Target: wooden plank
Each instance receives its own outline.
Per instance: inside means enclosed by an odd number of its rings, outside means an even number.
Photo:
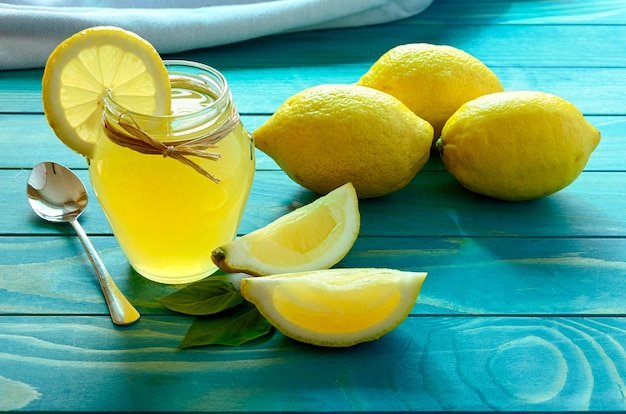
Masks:
[[[623,97],[617,91],[626,89],[626,68],[568,68],[567,72],[557,68],[535,67],[492,67],[507,90],[538,90],[553,93],[571,101],[586,115],[624,115]],[[256,114],[267,115],[272,113],[290,96],[308,87],[326,83],[355,83],[373,61],[366,64],[347,64],[332,66],[308,66],[291,69],[279,68],[255,68],[224,71],[225,76],[229,79],[234,98],[239,110],[245,115]],[[30,78],[17,93],[6,92],[3,85],[9,81],[4,72],[0,72],[0,103],[5,113],[42,113],[41,92],[38,79]]]
[[[61,163],[73,169],[84,169],[88,167],[84,158],[67,148],[54,134],[42,114],[0,114],[0,164],[3,169],[31,169],[36,164],[45,160],[53,160]],[[601,143],[595,151],[586,167],[586,171],[625,171],[626,165],[621,154],[626,151],[626,116],[587,116],[588,121],[600,130],[602,137]],[[280,170],[275,162],[262,152],[257,150],[256,155],[257,171]],[[242,121],[248,130],[252,131],[266,121],[269,116],[261,116],[243,115]],[[432,153],[430,162],[424,167],[424,171],[444,171],[446,167],[439,161],[437,153]],[[28,152],[22,149],[29,148]]]
[[[303,66],[338,66],[355,63],[361,65],[361,70],[365,70],[383,53],[396,45],[419,42],[446,44],[460,48],[474,55],[490,66],[607,67],[623,67],[625,60],[623,42],[601,42],[603,38],[623,39],[626,28],[622,25],[579,24],[575,25],[508,25],[493,23],[487,24],[453,24],[426,20],[423,14],[410,19],[388,24],[355,28],[308,31],[270,36],[233,44],[163,55],[165,59],[182,58],[206,62],[227,74],[249,68],[266,70],[272,68],[290,69],[296,73]],[[23,90],[23,82],[31,78],[37,79],[39,83],[30,85],[28,89],[40,86],[42,69],[3,71],[0,78],[3,94],[15,96]],[[471,23],[471,16],[462,16],[458,18]],[[551,47],[555,42],[564,46],[557,48]],[[567,42],[567,39],[575,39],[576,43]]]
[[[626,68],[568,68],[566,72],[557,68],[535,67],[510,67],[498,66],[492,68],[507,90],[537,90],[552,93],[570,101],[585,115],[625,115],[622,95],[614,92],[626,89]],[[243,113],[254,114],[271,114],[289,97],[305,88],[326,83],[352,83],[357,81],[366,68],[361,64],[348,64],[337,67],[299,67],[296,74],[284,70],[268,69],[241,70],[225,74],[231,81],[232,91],[239,108]],[[254,97],[249,95],[249,91],[255,91]],[[265,96],[261,101],[257,96]]]
[[[388,267],[412,271],[425,271],[429,273],[412,314],[521,315],[626,315],[626,293],[618,289],[626,276],[626,265],[623,261],[623,253],[626,249],[626,238],[588,238],[556,239],[550,238],[512,238],[360,237],[346,258],[339,263],[337,267]],[[41,314],[71,315],[89,314],[106,315],[106,309],[96,279],[76,237],[53,236],[49,237],[0,237],[0,314],[36,315]],[[107,267],[121,289],[143,314],[159,315],[168,314],[155,300],[179,288],[149,282],[131,269],[113,237],[94,237],[93,242]]]
[[[328,349],[301,344],[276,333],[269,338],[237,348],[212,347],[183,351],[175,350],[189,319],[171,317],[147,318],[128,328],[114,328],[106,317],[4,317],[0,319],[0,391],[4,391],[2,403],[5,409],[65,411],[333,411],[395,412],[400,411],[620,411],[626,409],[623,393],[626,364],[624,349],[626,342],[626,319],[611,317],[582,318],[494,317],[410,317],[397,329],[379,340],[346,349]]]
[[[48,160],[53,160],[74,169],[86,169],[88,165],[85,159],[65,146],[56,136],[48,124],[43,114],[0,114],[0,164],[3,169],[12,169],[33,168],[37,163]],[[275,163],[261,152],[257,150],[257,170],[278,169]],[[248,130],[253,130],[266,120],[268,116],[241,116],[242,121]],[[28,151],[23,150],[28,147]]]
[[[391,267],[414,271],[425,271],[429,273],[412,314],[512,315],[516,314],[557,315],[561,314],[626,315],[626,296],[622,297],[615,288],[626,275],[626,265],[623,260],[625,239],[579,238],[558,239],[550,238],[396,238],[390,237],[382,238],[360,237],[349,254],[339,265],[345,267]]]
[[[108,315],[100,288],[90,263],[76,237],[55,236],[42,238],[32,237],[16,237],[0,238],[0,295],[3,299],[0,305],[0,314],[91,314]],[[166,314],[170,313],[157,303],[155,299],[177,290],[179,286],[167,286],[151,282],[134,272],[127,262],[114,237],[92,237],[91,240],[108,270],[120,289],[139,310],[141,314]]]
[[[426,11],[412,19],[415,23],[429,23],[463,25],[470,24],[538,24],[546,25],[591,24],[613,25],[626,23],[626,5],[621,0],[577,0],[559,1],[552,0],[507,2],[487,0],[476,0],[469,2],[462,0],[435,0]]]
[[[462,49],[475,56],[489,66],[541,67],[623,67],[626,59],[623,55],[626,47],[622,42],[601,42],[606,36],[623,39],[626,29],[623,25],[531,25],[471,24],[451,25],[446,23],[436,24],[419,15],[414,18],[388,24],[358,28],[292,33],[250,40],[241,43],[164,55],[164,58],[181,58],[202,61],[219,69],[227,74],[242,69],[251,68],[267,70],[273,68],[289,69],[297,73],[301,67],[319,66],[338,67],[351,64],[360,65],[364,71],[386,51],[398,45],[421,42],[448,45]],[[563,47],[554,48],[555,42]],[[567,39],[576,39],[574,43]]]
[[[620,79],[626,78],[622,72],[626,62],[626,42],[602,42],[602,39],[626,37],[626,26],[570,25],[535,26],[501,25],[429,25],[420,20],[409,19],[391,24],[351,29],[304,32],[263,38],[221,47],[192,51],[165,56],[192,59],[211,64],[223,72],[231,84],[236,101],[243,113],[270,113],[288,96],[306,87],[321,83],[354,83],[380,55],[392,47],[402,43],[423,42],[452,45],[468,51],[493,68],[508,89],[545,89],[573,100],[587,113],[603,114],[608,110],[613,114],[624,113],[615,103],[615,90],[623,89]],[[41,112],[41,69],[20,71],[5,71],[0,73],[0,106],[3,112]],[[575,47],[570,47],[561,39],[576,39]],[[565,75],[558,67],[585,68],[581,70],[569,69]],[[564,47],[553,48],[555,42],[561,43]],[[593,106],[590,101],[596,100],[598,104]]]
[[[570,186],[551,196],[528,202],[505,202],[479,196],[462,188],[451,175],[443,171],[423,171],[405,188],[382,198],[361,200],[361,236],[408,236],[479,237],[484,236],[507,237],[623,237],[626,233],[626,200],[623,196],[623,173],[607,172],[585,172]],[[263,171],[256,174],[251,193],[240,230],[244,234],[262,227],[296,207],[313,201],[317,196],[289,179],[282,171]],[[44,222],[34,215],[26,201],[25,190],[28,170],[0,170],[0,185],[5,195],[0,201],[0,208],[10,214],[0,215],[0,235],[46,234],[71,234],[70,228]],[[110,229],[93,193],[89,190],[90,206],[81,221],[89,234],[110,234]],[[79,171],[79,175],[88,183],[87,171]]]

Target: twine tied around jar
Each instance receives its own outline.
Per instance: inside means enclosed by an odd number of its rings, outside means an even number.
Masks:
[[[105,135],[116,144],[144,154],[157,154],[175,159],[190,167],[217,184],[221,181],[188,157],[194,156],[216,161],[221,157],[219,153],[206,151],[210,148],[217,148],[216,143],[230,133],[239,123],[239,115],[234,107],[228,119],[216,129],[207,134],[193,139],[169,141],[160,141],[152,137],[141,128],[131,114],[124,112],[118,116],[117,123],[122,130],[113,126],[106,116],[102,119]]]

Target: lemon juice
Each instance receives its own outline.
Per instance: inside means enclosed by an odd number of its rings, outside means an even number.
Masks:
[[[166,62],[172,85],[172,115],[159,117],[130,113],[115,104],[115,96],[107,100],[104,115],[111,130],[98,140],[89,168],[91,182],[120,246],[135,270],[149,279],[164,283],[188,283],[209,275],[217,269],[210,258],[212,249],[232,240],[236,235],[252,182],[254,171],[254,148],[251,136],[238,120],[225,79],[214,69],[187,62]],[[227,122],[231,124],[224,136],[200,150],[213,155],[205,158],[192,152],[179,156],[170,155],[170,151],[178,143],[210,137],[222,130]],[[131,146],[120,145],[111,138],[111,131],[115,134],[140,136],[144,134],[160,142],[165,142],[163,153],[142,151],[143,143],[134,140]],[[123,120],[134,128],[126,130],[120,128]]]

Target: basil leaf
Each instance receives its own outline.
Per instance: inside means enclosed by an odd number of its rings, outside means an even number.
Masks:
[[[243,302],[243,298],[239,292],[232,284],[217,275],[189,285],[158,300],[161,304],[171,310],[190,315],[211,315],[236,306]]]
[[[254,305],[246,301],[237,306],[216,315],[198,317],[193,323],[179,346],[179,349],[198,346],[211,345],[221,345],[238,346],[247,342],[265,335],[270,332],[272,327],[269,323],[260,313]]]

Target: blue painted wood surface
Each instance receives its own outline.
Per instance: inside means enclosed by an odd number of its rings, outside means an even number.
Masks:
[[[62,145],[49,128],[41,111],[41,69],[0,72],[0,410],[53,411],[514,411],[624,411],[626,405],[626,231],[626,4],[621,0],[561,1],[436,0],[430,8],[414,18],[380,26],[284,34],[221,47],[166,56],[198,60],[219,68],[227,77],[245,124],[253,131],[288,97],[306,87],[329,82],[354,82],[385,50],[402,43],[425,42],[452,45],[470,52],[492,68],[507,89],[532,89],[555,93],[573,102],[602,133],[602,141],[577,182],[551,197],[519,204],[481,198],[462,189],[434,156],[407,188],[383,198],[361,202],[362,231],[351,253],[338,265],[346,267],[387,267],[430,272],[410,316],[401,326],[380,340],[346,349],[326,349],[297,343],[278,333],[238,348],[211,347],[180,351],[175,350],[192,319],[165,310],[155,299],[176,289],[148,282],[130,269],[92,192],[89,210],[80,220],[122,290],[144,315],[139,324],[123,329],[112,326],[89,263],[71,228],[44,223],[29,210],[25,196],[26,178],[33,165],[49,158],[74,168],[87,181],[85,161]],[[250,232],[317,197],[291,181],[269,158],[258,152],[257,174],[240,233]]]

